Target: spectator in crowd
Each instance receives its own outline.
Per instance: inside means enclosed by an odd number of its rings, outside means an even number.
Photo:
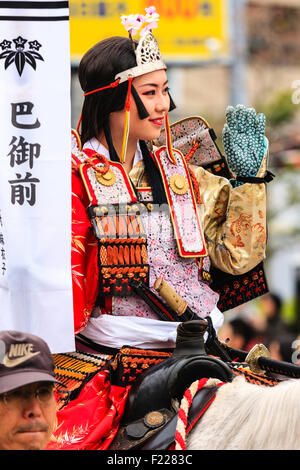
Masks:
[[[271,358],[276,360],[293,363],[293,362],[298,363],[293,360],[293,355],[298,346],[294,343],[298,336],[289,333],[282,335],[277,336],[279,337],[274,337],[270,342],[268,346]],[[296,358],[300,359],[299,358],[299,354],[296,354]]]
[[[57,381],[54,374],[54,365],[52,356],[47,344],[37,336],[15,331],[0,331],[0,450],[44,450],[54,429],[56,420],[56,400],[54,394],[54,386]]]
[[[249,351],[254,345],[258,341],[255,341],[256,335],[256,331],[247,321],[242,318],[234,318],[224,324],[219,334],[219,339],[224,342],[225,341],[231,347],[245,351]]]
[[[262,332],[265,339],[265,343],[268,344],[274,339],[284,335],[290,333],[290,329],[286,322],[282,318],[282,300],[277,294],[273,293],[268,293],[261,297],[261,306],[262,312],[265,317],[266,324],[263,332]]]

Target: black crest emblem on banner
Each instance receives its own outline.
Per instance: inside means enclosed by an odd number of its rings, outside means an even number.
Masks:
[[[23,72],[26,63],[30,65],[36,71],[36,60],[44,60],[40,53],[38,51],[42,46],[37,40],[29,41],[19,36],[11,41],[4,39],[0,44],[0,46],[3,52],[0,53],[0,58],[5,60],[4,64],[4,68],[7,69],[10,65],[15,64],[17,70],[19,75],[21,76]],[[12,48],[12,43],[14,43],[14,51]]]

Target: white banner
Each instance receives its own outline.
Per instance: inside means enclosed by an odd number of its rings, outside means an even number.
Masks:
[[[45,339],[53,353],[74,351],[74,339],[70,247],[71,243],[71,193],[70,132],[71,124],[69,18],[68,2],[62,1],[0,1],[0,330],[14,329],[35,334]]]

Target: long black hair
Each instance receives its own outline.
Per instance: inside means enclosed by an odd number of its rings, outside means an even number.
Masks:
[[[136,66],[136,61],[133,47],[133,43],[129,38],[119,37],[110,37],[98,43],[88,50],[80,62],[78,71],[80,84],[84,93],[106,86],[113,82],[117,73],[132,67]],[[124,82],[115,88],[111,88],[86,96],[83,103],[81,127],[81,139],[83,144],[93,137],[98,137],[100,132],[104,127],[104,122],[107,120],[110,113],[124,109],[128,82]]]
[[[99,42],[86,52],[79,65],[79,79],[82,90],[86,93],[108,85],[115,81],[115,76],[119,73],[123,71],[136,66],[135,48],[138,43],[128,38],[116,36]],[[112,142],[109,125],[109,114],[116,111],[120,111],[124,109],[128,85],[128,80],[115,87],[107,89],[85,96],[82,110],[81,125],[81,140],[83,144],[94,137],[98,137],[101,131],[104,132],[108,145],[111,160],[120,161]],[[160,173],[156,165],[149,152],[148,146],[141,140],[140,145],[145,165],[145,169],[152,189],[154,203],[162,204],[166,202],[166,198]],[[141,118],[146,117],[147,113],[144,108],[140,114]],[[137,107],[141,110],[141,105]]]

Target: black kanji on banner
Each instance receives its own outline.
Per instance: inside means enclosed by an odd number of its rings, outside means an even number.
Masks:
[[[23,179],[21,174],[17,173],[16,175],[17,179],[13,180],[8,180],[12,187],[11,200],[12,204],[18,203],[19,205],[23,205],[25,201],[31,206],[35,205],[36,199],[36,184],[41,181],[37,178],[32,177],[31,173],[27,172],[26,171],[26,175]]]
[[[38,51],[42,46],[37,40],[29,41],[19,36],[11,41],[4,39],[0,44],[0,46],[3,52],[0,54],[0,58],[5,60],[4,64],[4,68],[7,69],[11,64],[15,64],[17,70],[20,76],[22,75],[24,68],[26,63],[30,65],[36,71],[36,60],[44,60],[40,53],[36,51]],[[12,43],[14,43],[14,51],[12,48]]]

